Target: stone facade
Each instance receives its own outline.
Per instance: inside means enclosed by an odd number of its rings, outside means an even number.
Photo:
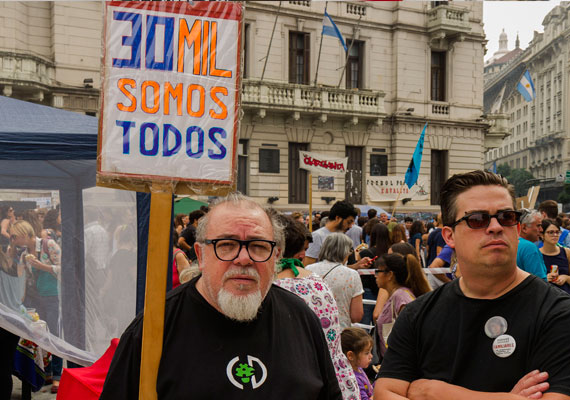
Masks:
[[[570,158],[568,140],[568,134],[570,127],[567,114],[570,77],[570,47],[568,40],[570,36],[570,2],[561,2],[559,6],[555,6],[543,21],[544,33],[536,33],[528,48],[496,77],[490,80],[485,87],[485,105],[500,87],[505,84],[509,86],[501,104],[500,113],[505,114],[509,117],[509,126],[510,136],[505,139],[499,147],[486,153],[485,166],[490,167],[495,161],[498,165],[506,163],[513,168],[527,168],[541,184],[541,195],[539,199],[556,198],[562,187],[562,182],[556,182],[557,175],[564,175],[570,168]],[[531,102],[526,102],[516,89],[516,84],[526,69],[530,71],[536,91],[536,98]]]
[[[0,2],[0,88],[3,95],[74,111],[97,115],[99,107],[100,65],[101,50],[102,2]]]
[[[297,1],[276,1],[249,1],[245,3],[244,38],[244,74],[243,79],[238,188],[263,203],[270,201],[278,208],[307,210],[309,196],[317,209],[328,208],[327,203],[347,197],[357,203],[369,203],[364,180],[372,171],[404,176],[424,123],[429,122],[420,175],[431,183],[432,200],[398,205],[398,210],[436,209],[438,186],[451,174],[483,167],[483,152],[505,135],[490,131],[488,123],[483,120],[483,63],[484,41],[481,2],[328,2],[328,11],[350,47],[351,67],[344,71],[346,54],[336,37],[325,36],[321,43],[321,33],[325,2]],[[71,110],[98,114],[98,99],[102,18],[102,2],[1,2],[0,7],[0,86],[3,94]],[[337,157],[349,156],[349,174],[335,177],[333,190],[318,190],[318,177],[313,176],[310,186],[306,174],[293,168],[295,154],[300,148]],[[391,208],[391,201],[380,204]],[[290,64],[294,58],[301,63]],[[270,51],[266,57],[272,35]]]

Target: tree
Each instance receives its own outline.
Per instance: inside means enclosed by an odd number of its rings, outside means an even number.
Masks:
[[[527,194],[528,190],[533,184],[534,177],[528,170],[519,168],[515,169],[511,168],[508,164],[504,163],[497,167],[497,173],[500,174],[508,180],[514,187],[516,196],[519,197],[525,196]]]
[[[559,195],[558,197],[558,201],[559,203],[566,204],[570,203],[570,184],[565,184],[562,191]]]

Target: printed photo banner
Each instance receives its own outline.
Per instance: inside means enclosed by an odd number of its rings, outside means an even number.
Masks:
[[[366,180],[366,191],[369,201],[394,201],[398,199],[410,198],[413,200],[428,200],[429,180],[426,178],[420,177],[415,185],[410,189],[404,184],[404,176],[372,176],[367,175]]]
[[[107,2],[105,18],[102,108],[99,138],[98,177],[140,180],[197,183],[215,185],[234,185],[236,171],[235,158],[238,124],[238,101],[242,7],[240,3],[220,2]]]
[[[341,175],[346,173],[347,167],[348,157],[342,158],[334,158],[329,155],[325,155],[304,151],[299,151],[300,161],[300,168],[310,171],[314,174],[328,176],[333,175]]]

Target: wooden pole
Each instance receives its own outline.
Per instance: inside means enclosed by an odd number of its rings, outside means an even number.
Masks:
[[[157,394],[156,390],[158,370],[162,352],[164,324],[167,271],[167,262],[170,249],[172,194],[166,187],[161,190],[151,193],[149,232],[146,283],[143,329],[141,356],[139,391],[139,400],[157,400]]]
[[[310,173],[308,174],[309,186],[309,231],[312,232],[312,174]]]

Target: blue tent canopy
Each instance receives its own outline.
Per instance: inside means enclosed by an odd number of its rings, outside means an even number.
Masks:
[[[83,189],[94,187],[96,180],[96,168],[98,120],[94,117],[0,96],[0,161],[0,189],[16,189],[59,190],[62,218],[62,266],[66,266],[66,273],[61,276],[62,319],[65,336],[65,341],[83,350],[85,346],[85,287],[76,283],[85,281],[85,262],[83,236],[84,229],[83,212]],[[143,302],[150,195],[138,193],[137,198],[137,311],[141,309]]]

